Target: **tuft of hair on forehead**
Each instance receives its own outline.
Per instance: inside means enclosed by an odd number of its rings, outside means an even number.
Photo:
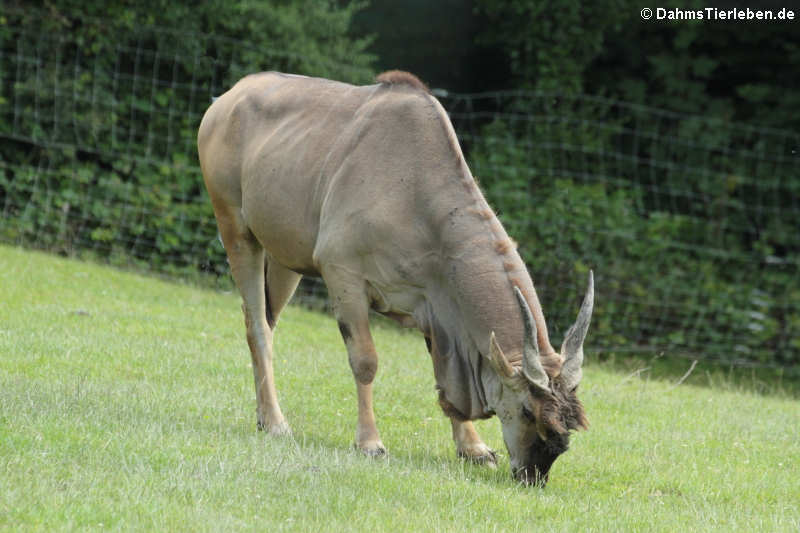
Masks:
[[[571,430],[583,430],[588,429],[589,424],[582,404],[573,391],[566,391],[561,388],[559,380],[554,380],[552,390],[548,392],[542,391],[532,387],[529,391],[537,418],[537,422],[543,424],[548,429],[557,434],[565,434]]]
[[[394,85],[406,85],[420,90],[427,93],[430,93],[430,88],[416,76],[406,71],[398,70],[390,70],[379,74],[376,76],[375,81],[379,83]]]

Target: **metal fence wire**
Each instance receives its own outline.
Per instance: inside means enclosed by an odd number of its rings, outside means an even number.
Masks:
[[[800,138],[796,132],[761,128],[596,97],[517,91],[482,94],[457,94],[433,91],[448,111],[473,172],[527,261],[556,341],[577,312],[588,268],[594,268],[598,293],[591,343],[595,351],[641,351],[720,360],[731,364],[796,368],[800,358],[800,293],[797,282],[800,263]],[[227,276],[227,268],[197,161],[196,130],[209,101],[252,70],[252,56],[257,53],[260,70],[292,70],[291,54],[249,50],[246,43],[151,28],[120,38],[111,49],[94,50],[70,34],[49,34],[21,25],[0,33],[0,241],[68,253],[88,253],[113,262],[134,263],[159,272],[205,271]],[[303,284],[297,298],[309,304],[324,299],[324,288],[317,280]],[[347,64],[324,66],[348,79]]]

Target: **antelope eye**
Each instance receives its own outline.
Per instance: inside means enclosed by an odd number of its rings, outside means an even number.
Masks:
[[[527,407],[523,405],[522,409],[522,413],[524,417],[530,421],[534,421],[535,419],[534,415],[533,414]]]

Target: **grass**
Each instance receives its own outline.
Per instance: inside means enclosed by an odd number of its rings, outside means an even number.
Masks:
[[[614,371],[611,365],[596,364],[586,367],[581,395],[593,426],[573,437],[571,450],[556,462],[547,489],[523,488],[512,483],[505,456],[496,471],[461,463],[455,456],[447,422],[436,405],[431,365],[420,336],[377,323],[374,334],[381,360],[375,391],[378,422],[390,457],[372,461],[351,450],[356,413],[355,390],[336,324],[325,315],[290,306],[282,316],[276,339],[276,373],[281,404],[295,432],[292,439],[273,439],[255,430],[255,399],[238,296],[167,282],[86,263],[0,246],[0,530],[311,531],[799,531],[800,522],[800,405],[790,394],[759,395],[737,387],[684,385]],[[488,445],[503,450],[499,424],[494,419],[477,424]]]

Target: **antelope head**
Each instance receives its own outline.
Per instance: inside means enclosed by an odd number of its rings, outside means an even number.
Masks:
[[[528,305],[519,289],[515,288],[516,296],[522,312],[524,327],[524,347],[521,367],[512,366],[503,353],[492,331],[490,338],[489,360],[500,379],[499,401],[494,409],[501,421],[504,440],[509,453],[512,475],[522,483],[544,486],[548,479],[550,469],[557,457],[567,450],[570,431],[588,428],[588,424],[583,407],[577,397],[577,389],[582,377],[583,345],[590,323],[594,298],[593,275],[590,271],[587,291],[576,321],[567,332],[560,350],[563,363],[560,372],[552,377],[547,374],[541,362],[537,337],[536,323]]]

